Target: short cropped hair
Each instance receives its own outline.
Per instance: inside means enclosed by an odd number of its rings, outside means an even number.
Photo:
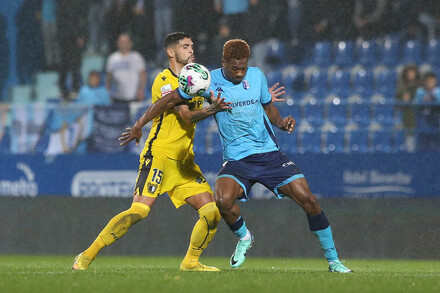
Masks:
[[[224,45],[223,50],[223,57],[226,61],[230,61],[232,59],[245,59],[249,58],[250,54],[250,48],[246,41],[245,41],[241,39],[232,39],[227,41]]]
[[[436,74],[432,72],[427,72],[426,74],[425,72],[424,79],[425,80],[426,80],[430,78],[436,78]]]
[[[192,39],[191,38],[190,34],[182,32],[174,32],[167,35],[164,42],[164,46],[165,48],[169,48],[171,46],[177,45],[180,41],[186,38]]]

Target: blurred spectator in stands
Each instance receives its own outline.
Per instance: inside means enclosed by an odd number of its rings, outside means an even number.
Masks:
[[[81,87],[76,102],[81,104],[94,105],[102,105],[100,106],[110,105],[111,101],[110,100],[109,94],[106,87],[101,84],[101,77],[99,71],[90,71],[88,78],[88,84]]]
[[[153,0],[132,0],[132,8],[133,18],[131,30],[131,35],[133,39],[134,48],[146,59],[149,61],[155,61],[156,57],[156,45],[153,39],[154,34],[155,30],[154,21],[155,13],[153,5]],[[172,22],[172,18],[171,17],[165,21]],[[167,5],[168,1],[163,1],[163,5]]]
[[[303,6],[303,1],[299,0],[288,0],[287,5],[288,3],[288,16],[289,30],[291,37],[295,40],[299,39],[301,23],[301,13]]]
[[[329,0],[318,0],[314,1],[302,1],[302,11],[301,22],[303,29],[301,30],[302,36],[301,40],[304,41],[313,43],[321,41],[330,41],[331,37],[331,27],[332,21],[330,18],[332,15],[331,11],[334,9],[333,5],[333,1]]]
[[[88,0],[77,0],[73,1],[69,0],[57,0],[57,35],[60,52],[60,79],[59,77],[60,88],[64,99],[75,99],[79,90],[80,84],[80,71],[83,49],[86,43],[87,25]],[[67,76],[70,71],[72,75],[72,83],[70,87],[66,84]]]
[[[422,27],[418,20],[418,17],[421,9],[420,5],[420,1],[408,0],[390,0],[390,17],[392,25],[391,31],[401,34],[401,41],[420,39],[427,37],[425,31]]]
[[[403,126],[406,131],[406,147],[408,152],[412,152],[415,151],[415,140],[412,131],[416,126],[415,111],[413,106],[413,102],[415,95],[416,91],[421,84],[419,71],[415,65],[408,65],[404,67],[404,68],[398,81],[395,98],[400,104],[397,108],[402,114]]]
[[[244,38],[244,35],[247,31],[247,25],[248,20],[253,24],[257,22],[248,19],[247,14],[249,11],[249,1],[258,2],[258,0],[214,0],[214,10],[221,14],[229,20],[231,28],[232,28],[231,35],[234,38]]]
[[[210,66],[217,68],[222,66],[221,61],[221,57],[223,53],[223,47],[226,41],[227,41],[232,38],[231,37],[231,28],[229,24],[228,19],[224,18],[223,18],[219,21],[218,30],[218,34],[214,37],[212,45],[212,50],[211,59],[209,63]]]
[[[59,51],[57,41],[57,36],[56,13],[56,0],[42,0],[41,15],[42,29],[44,45],[45,55],[45,69],[52,70],[56,68],[59,63]]]
[[[171,21],[173,18],[173,9],[175,2],[174,0],[163,1],[161,0],[154,0],[154,30],[155,44],[156,48],[160,48],[157,52],[156,60],[160,63],[167,62],[165,51],[161,49],[166,36],[173,31],[173,22]]]
[[[353,22],[357,29],[360,36],[367,39],[388,33],[390,29],[390,15],[389,17],[390,9],[389,0],[355,0],[355,4],[353,18]]]
[[[42,39],[41,22],[41,0],[26,0],[21,6],[16,16],[15,22],[17,29],[17,71],[20,83],[26,84],[27,83],[31,83],[33,74],[44,68],[44,47]]]
[[[128,0],[115,0],[110,8],[105,15],[105,31],[107,32],[108,40],[109,52],[113,52],[117,50],[117,46],[116,46],[119,35],[125,32],[129,32],[133,25],[133,13],[132,9]]]
[[[424,86],[417,89],[415,96],[415,102],[418,106],[418,114],[417,121],[419,133],[418,138],[418,149],[424,151],[440,151],[440,88],[437,84],[437,79],[435,73],[429,72],[424,75]]]
[[[420,0],[419,6],[421,7],[421,11],[419,15],[419,21],[426,27],[429,40],[432,39],[440,35],[440,6],[438,0]]]
[[[90,55],[101,54],[107,53],[108,48],[107,41],[105,37],[105,14],[110,8],[114,0],[90,0],[88,14],[88,40],[87,49],[86,53]]]
[[[122,102],[143,101],[146,83],[146,68],[145,61],[141,54],[132,50],[132,42],[130,36],[124,33],[119,36],[117,44],[118,50],[109,56],[107,63],[107,89],[111,92],[113,102]]]
[[[2,101],[3,86],[7,79],[9,74],[9,45],[6,33],[7,29],[7,23],[6,19],[4,15],[0,14],[0,64],[2,64],[2,66],[0,66],[0,104]]]

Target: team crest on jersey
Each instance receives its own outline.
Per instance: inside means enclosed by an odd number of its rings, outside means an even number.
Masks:
[[[172,89],[171,84],[168,84],[161,87],[161,97],[165,96],[166,95],[172,91]]]
[[[158,185],[156,184],[150,183],[150,181],[147,185],[147,191],[152,194],[154,194],[157,189]]]
[[[242,83],[244,89],[247,90],[250,88],[250,85],[248,81],[247,80],[243,80]]]

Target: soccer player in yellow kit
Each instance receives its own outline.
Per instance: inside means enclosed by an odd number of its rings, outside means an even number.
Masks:
[[[211,93],[211,104],[203,108],[203,97],[195,97],[188,102],[177,105],[154,119],[150,133],[140,157],[140,165],[131,207],[127,210],[113,217],[91,245],[76,257],[72,268],[76,270],[86,270],[102,248],[111,244],[123,236],[132,225],[147,217],[156,199],[160,195],[167,192],[176,209],[187,203],[197,210],[200,217],[193,229],[188,250],[180,266],[180,270],[187,271],[220,271],[218,268],[204,265],[199,262],[200,255],[215,235],[218,223],[221,217],[215,203],[212,190],[206,181],[200,169],[194,162],[193,141],[196,122],[225,109],[230,109],[229,103],[224,102],[220,95],[217,99]],[[169,62],[169,67],[157,75],[152,87],[152,99],[153,103],[178,87],[178,75],[183,66],[194,61],[193,43],[189,34],[179,32],[168,34],[165,40],[165,48]],[[136,123],[141,123],[142,116]]]

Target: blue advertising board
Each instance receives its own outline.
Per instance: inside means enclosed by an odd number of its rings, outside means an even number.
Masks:
[[[291,154],[290,157],[304,173],[309,183],[312,192],[319,197],[440,197],[440,153],[415,153],[411,154]],[[128,154],[74,154],[49,157],[42,155],[8,155],[0,156],[0,195],[7,196],[63,196],[86,197],[92,196],[107,197],[131,197],[137,175],[138,161],[138,155]],[[212,155],[196,155],[196,159],[209,183],[214,186],[216,175],[221,166],[221,155],[216,153]],[[261,185],[256,184],[252,189],[251,196],[258,199],[272,198],[273,194]]]

